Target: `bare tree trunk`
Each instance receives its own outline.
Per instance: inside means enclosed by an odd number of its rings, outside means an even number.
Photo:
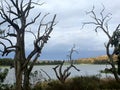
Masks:
[[[22,90],[22,73],[20,65],[20,62],[17,60],[15,60],[15,64],[16,62],[15,66],[15,70],[16,82],[16,87],[15,85],[16,90]]]
[[[22,76],[21,65],[19,60],[20,56],[19,58],[19,54],[18,52],[15,56],[15,69],[16,81],[16,87],[15,85],[16,90],[22,90]]]
[[[30,73],[29,71],[26,66],[26,69],[24,71],[24,79],[23,84],[24,82],[23,86],[23,90],[30,90],[30,85],[29,87],[30,83],[29,81],[30,77],[29,79]]]
[[[25,49],[24,44],[24,33],[21,34],[21,32],[18,32],[17,35],[17,42],[16,46],[18,46],[17,51],[16,49],[15,59],[14,57],[15,61],[15,68],[16,82],[16,90],[22,90],[22,79],[23,81],[22,77],[23,73],[22,65],[26,59],[25,58],[25,51],[24,47]]]
[[[53,20],[45,23],[44,20],[48,19],[46,18],[48,14],[46,14],[41,18],[40,19],[41,13],[42,12],[37,12],[39,13],[35,16],[33,16],[32,20],[29,20],[29,15],[32,15],[29,13],[33,13],[30,11],[34,8],[34,4],[35,5],[41,6],[42,4],[37,3],[39,2],[34,2],[34,0],[26,0],[26,2],[23,0],[10,0],[10,2],[6,1],[7,0],[2,0],[0,6],[1,7],[0,12],[1,18],[0,25],[6,24],[6,30],[1,31],[0,34],[5,34],[2,36],[0,36],[0,45],[2,45],[2,50],[0,50],[0,54],[1,52],[2,56],[7,55],[12,52],[14,52],[15,53],[14,58],[15,62],[14,64],[15,68],[16,84],[16,89],[14,90],[22,90],[22,87],[24,86],[25,87],[24,90],[30,90],[28,89],[29,83],[29,75],[33,67],[35,62],[39,56],[39,55],[41,52],[42,48],[43,48],[45,43],[47,43],[47,42],[50,37],[50,33],[52,32],[53,28],[54,24],[55,25],[54,21],[55,21],[56,15],[54,16]],[[32,50],[31,51],[29,55],[25,55],[25,33],[28,32],[32,34],[35,38],[33,41],[33,43],[34,49]],[[39,22],[39,26],[38,24],[37,27],[36,31],[35,30],[27,29],[33,25],[37,23],[37,22],[35,21],[40,20]],[[30,69],[28,69],[30,60],[31,61],[33,61],[30,67]],[[25,85],[22,85],[22,80],[23,80],[22,75],[24,75],[24,83]],[[13,37],[16,41],[10,39],[10,37]],[[41,28],[44,29],[44,32],[42,32],[41,29]],[[9,43],[8,44],[4,43],[4,41]],[[38,33],[33,33],[36,32],[37,32]],[[6,7],[8,8],[3,8]],[[41,35],[41,31],[42,33]],[[34,58],[35,56],[35,60]],[[15,17],[12,17],[13,16]]]
[[[105,9],[103,5],[103,8],[99,14],[100,14],[100,17],[97,16],[94,10],[96,8],[92,7],[94,8],[89,12],[86,14],[91,14],[90,16],[92,17],[94,21],[90,22],[92,21],[84,23],[84,25],[88,24],[92,24],[95,25],[95,32],[99,32],[97,31],[101,29],[104,33],[105,33],[109,40],[108,41],[106,45],[105,43],[106,53],[108,57],[109,61],[108,61],[112,67],[112,72],[117,82],[118,80],[119,82],[119,78],[118,74],[120,74],[120,57],[117,53],[116,55],[116,51],[120,53],[119,46],[119,42],[120,42],[119,40],[120,36],[119,32],[120,34],[120,24],[118,24],[118,25],[114,31],[113,30],[112,36],[109,32],[109,28],[108,21],[111,19],[110,14],[109,12],[107,15],[103,15],[105,14],[103,13]],[[116,69],[113,57],[115,55],[119,56],[118,57],[118,71],[116,71]],[[112,47],[112,51],[111,49]]]
[[[31,71],[33,67],[32,68],[28,68],[26,65],[26,68],[24,70],[24,77],[23,86],[23,90],[30,90],[30,81],[29,83],[30,77],[29,78]],[[29,67],[30,67],[30,66],[29,65]]]
[[[118,73],[117,73],[115,65],[113,58],[113,55],[108,55],[108,57],[110,60],[110,64],[112,67],[112,72],[114,76],[116,81],[119,81]]]
[[[16,90],[22,90],[22,72],[20,72],[19,68],[16,72]]]
[[[115,65],[111,64],[112,68],[112,71],[117,82],[118,81],[119,81],[118,73],[116,71]]]

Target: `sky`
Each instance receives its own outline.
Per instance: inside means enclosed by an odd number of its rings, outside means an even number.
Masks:
[[[93,6],[95,6],[95,11],[99,16],[99,13],[97,13],[103,9],[103,4],[105,7],[105,15],[106,13],[110,13],[112,14],[112,18],[109,22],[109,28],[111,33],[120,22],[120,9],[120,4],[119,6],[120,1],[118,0],[109,0],[41,0],[40,1],[45,3],[39,8],[38,9],[43,13],[50,13],[51,19],[55,13],[57,16],[56,20],[57,24],[54,26],[53,31],[51,35],[51,37],[48,42],[43,49],[42,53],[39,59],[46,60],[64,60],[68,59],[67,55],[68,55],[70,50],[73,46],[75,43],[75,50],[79,51],[77,52],[79,53],[73,53],[73,59],[86,58],[90,57],[94,57],[102,55],[105,55],[106,53],[104,45],[107,41],[108,40],[105,34],[101,31],[100,30],[97,34],[94,30],[94,26],[90,25],[88,25],[83,28],[82,27],[83,23],[86,22],[90,21],[92,20],[89,15],[86,15],[86,12],[92,10]],[[30,43],[32,37],[31,37],[28,35],[29,38],[26,39],[27,45],[26,44],[27,50],[28,53],[30,51],[30,47],[32,47]],[[34,12],[33,16],[35,14],[35,10]]]
[[[47,45],[45,46],[41,56],[41,59],[63,59],[67,59],[67,55],[68,55],[70,50],[73,46],[75,43],[76,47],[75,49],[80,53],[74,53],[73,56],[74,59],[83,58],[100,56],[101,55],[105,55],[106,53],[104,45],[107,41],[108,40],[105,34],[101,31],[100,31],[97,33],[94,32],[94,27],[93,27],[90,25],[85,26],[82,30],[81,28],[83,23],[92,20],[89,15],[86,15],[86,12],[92,10],[93,6],[95,6],[95,10],[98,16],[99,14],[98,12],[102,10],[103,8],[103,4],[105,7],[105,15],[106,13],[110,13],[112,14],[112,18],[109,22],[109,28],[111,33],[120,22],[120,20],[117,18],[120,18],[120,10],[119,12],[120,4],[119,6],[120,1],[118,0],[114,0],[114,3],[113,0],[44,0],[45,4],[42,7],[43,10],[51,13],[52,14],[57,14],[57,17],[56,21],[58,22],[56,26],[54,27],[54,31],[52,32],[50,40],[49,40]]]

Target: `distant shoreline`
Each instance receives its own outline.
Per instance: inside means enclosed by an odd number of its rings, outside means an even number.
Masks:
[[[108,64],[108,59],[106,55],[97,57],[89,58],[82,58],[77,60],[73,60],[74,64]],[[61,61],[63,60],[36,60],[38,61],[34,64],[37,65],[57,65],[63,62]],[[0,59],[0,65],[1,67],[8,66],[14,66],[14,60],[9,58],[4,58]],[[70,62],[69,60],[65,60],[65,63],[63,64],[67,65],[71,63]],[[114,61],[116,62],[117,61],[117,57],[115,55],[114,57]]]

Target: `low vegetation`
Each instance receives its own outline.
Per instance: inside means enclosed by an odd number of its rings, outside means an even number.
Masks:
[[[2,72],[2,69],[0,69],[0,83],[3,82],[6,77],[8,73],[8,69],[6,67]]]
[[[105,79],[101,79],[95,76],[82,76],[80,77],[76,77],[67,79],[67,81],[63,84],[56,80],[50,81],[52,82],[47,82],[39,83],[36,85],[35,86],[32,90],[119,90],[120,88],[120,86],[118,82],[117,82],[113,79],[109,78]]]
[[[10,66],[14,64],[14,60],[10,58],[0,58],[0,66]]]
[[[7,85],[3,84],[4,80],[6,77],[8,73],[8,69],[6,67],[3,71],[0,67],[0,90],[9,90],[10,86],[9,88],[9,85]]]
[[[99,77],[95,76],[79,76],[81,77],[76,77],[67,79],[65,83],[63,84],[57,80],[47,81],[43,81],[45,82],[37,83],[33,88],[32,86],[30,90],[120,90],[120,85],[119,85],[120,83],[118,82],[115,81],[117,80],[110,78],[100,79]],[[15,86],[3,85],[2,86],[0,89],[1,90],[15,90],[14,87]]]

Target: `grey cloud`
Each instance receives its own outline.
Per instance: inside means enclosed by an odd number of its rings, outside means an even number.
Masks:
[[[39,8],[37,7],[34,12],[33,10],[31,13],[34,13],[28,18],[30,19],[39,12],[36,12],[40,10],[41,10],[42,14],[43,15],[48,12],[51,13],[50,16],[51,17],[53,14],[57,14],[57,18],[56,21],[58,21],[57,25],[55,26],[50,38],[48,42],[45,46],[44,48],[41,56],[40,59],[64,59],[68,58],[65,56],[67,55],[69,50],[73,45],[74,44],[76,44],[77,48],[80,53],[73,58],[77,58],[88,57],[103,55],[105,54],[105,50],[104,43],[108,40],[105,34],[101,31],[100,30],[97,34],[92,30],[94,30],[94,26],[89,25],[84,27],[81,31],[81,29],[82,23],[88,21],[92,20],[85,13],[85,11],[87,11],[91,10],[93,5],[94,5],[97,13],[103,8],[101,4],[105,4],[104,5],[106,9],[105,13],[112,13],[112,18],[110,22],[109,22],[111,29],[110,27],[111,32],[110,30],[111,33],[120,21],[118,19],[120,14],[119,10],[120,6],[119,3],[120,1],[118,0],[114,0],[114,2],[113,4],[113,0],[44,0],[45,4],[43,5]],[[26,47],[28,51],[30,51],[30,46],[32,50],[32,43],[30,43],[32,38],[28,33],[27,37],[31,37],[26,39],[27,45]],[[36,24],[35,28],[37,26]],[[28,46],[29,48],[27,48]],[[33,27],[34,29],[34,26]]]

